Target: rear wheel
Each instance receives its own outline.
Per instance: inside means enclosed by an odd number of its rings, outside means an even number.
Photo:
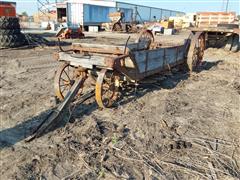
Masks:
[[[118,76],[113,72],[106,69],[102,69],[99,73],[98,76],[95,89],[95,93],[96,101],[100,108],[108,108],[110,107],[117,101],[119,93],[119,89],[116,85],[116,83]]]
[[[191,42],[188,54],[187,63],[190,71],[195,71],[201,63],[204,55],[204,51],[206,47],[205,36],[205,34],[201,32],[197,32],[191,39]]]
[[[154,41],[154,37],[153,33],[149,30],[142,30],[139,35],[137,40],[136,41],[136,42],[149,41],[151,42],[149,43],[153,43]]]

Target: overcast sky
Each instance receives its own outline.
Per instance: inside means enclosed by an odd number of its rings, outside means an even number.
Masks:
[[[119,1],[131,3],[138,4],[155,7],[181,11],[186,12],[207,11],[222,11],[224,6],[226,6],[226,3],[228,0],[119,0]],[[12,1],[17,2],[17,13],[21,13],[25,11],[30,15],[37,11],[37,0],[2,0],[5,1]],[[229,0],[229,6],[228,7],[229,11],[234,11],[238,13],[236,14],[240,14],[239,12],[240,8],[240,0]],[[55,2],[55,0],[50,0],[51,2]]]

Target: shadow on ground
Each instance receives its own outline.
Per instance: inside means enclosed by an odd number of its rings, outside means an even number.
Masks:
[[[156,90],[165,89],[172,89],[176,87],[180,82],[189,78],[189,73],[186,69],[180,71],[172,72],[168,72],[167,75],[159,76],[157,77],[165,77],[158,82],[143,83],[136,87],[134,86],[126,88],[122,94],[122,97],[117,105],[120,106],[133,101],[143,96],[148,93]],[[50,113],[53,109],[50,109],[32,118],[28,119],[17,125],[11,128],[5,129],[0,132],[0,149],[10,147],[19,142],[29,137],[33,132]],[[73,117],[79,118],[83,115],[89,115],[98,108],[95,102],[94,103],[84,104],[80,104],[82,105],[77,104],[77,107],[74,112]],[[53,127],[48,130],[45,134],[55,130],[66,125],[69,121],[68,117],[68,113],[65,114],[58,126]],[[198,72],[205,70],[209,70],[213,67],[217,65],[223,61],[217,61],[215,62],[203,62],[202,66]],[[153,76],[148,78],[148,80],[152,78],[157,76]]]

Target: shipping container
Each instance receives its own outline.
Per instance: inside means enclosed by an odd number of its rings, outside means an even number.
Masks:
[[[73,27],[80,27],[78,26],[83,25],[83,4],[81,3],[67,3],[67,22],[68,26]]]

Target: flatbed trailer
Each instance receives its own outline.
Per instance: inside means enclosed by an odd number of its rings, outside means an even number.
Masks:
[[[239,25],[235,24],[219,24],[218,27],[198,27],[189,29],[194,33],[199,32],[201,32],[205,34],[206,47],[224,47],[225,50],[234,52],[238,52],[239,50],[240,45],[239,44],[239,36],[240,32]]]

